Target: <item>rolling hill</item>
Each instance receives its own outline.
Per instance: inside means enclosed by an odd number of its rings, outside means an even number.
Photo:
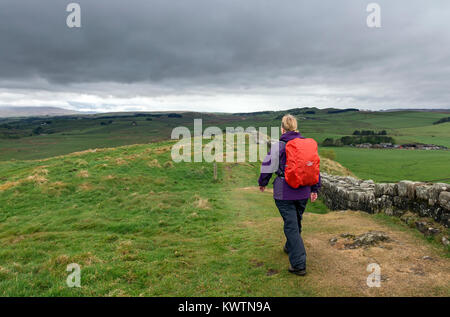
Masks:
[[[75,115],[46,118],[33,117],[18,119],[0,119],[0,161],[41,159],[94,148],[103,148],[163,141],[170,139],[172,129],[179,126],[185,126],[192,130],[194,118],[203,118],[203,127],[216,126],[222,129],[229,127],[278,127],[282,116],[286,113],[293,113],[299,120],[299,129],[303,135],[315,138],[319,143],[328,138],[338,138],[350,135],[356,130],[367,130],[380,131],[384,130],[400,144],[418,142],[436,144],[450,147],[450,122],[434,125],[433,123],[449,114],[434,112],[401,111],[389,112],[345,111],[334,109],[299,108],[283,111],[268,111],[253,113],[230,114],[185,112],[181,113],[117,113],[90,115]],[[348,147],[331,148],[337,153],[336,160],[349,169],[357,176],[381,181],[385,180],[396,181],[407,179],[422,181],[448,181],[450,177],[447,166],[450,159],[450,151],[414,151],[366,149],[356,149]]]
[[[60,116],[64,115],[81,114],[77,111],[70,110],[54,107],[34,107],[0,106],[0,118],[17,117],[43,116]]]

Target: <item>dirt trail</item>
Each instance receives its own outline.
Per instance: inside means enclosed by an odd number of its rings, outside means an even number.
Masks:
[[[305,213],[303,223],[303,235],[308,257],[308,275],[302,279],[302,285],[308,285],[320,296],[341,296],[345,295],[360,296],[450,296],[450,259],[443,256],[444,251],[420,238],[413,229],[396,225],[389,225],[364,212],[344,211],[325,214]],[[281,248],[285,240],[282,228],[282,220],[275,208],[270,193],[259,194],[256,186],[236,189],[234,198],[250,212],[258,211],[260,215],[249,215],[241,220],[241,226],[261,234],[260,240],[265,240],[268,247],[265,259],[255,259],[262,262],[271,261],[283,272],[288,264],[288,258],[283,253]],[[369,231],[383,231],[393,240],[366,248],[344,249],[342,243],[345,239],[339,235],[348,233],[355,235],[363,234]],[[368,288],[366,281],[369,274],[366,267],[372,263],[377,263],[381,268],[381,288]],[[329,241],[333,238],[339,239],[333,246]],[[250,199],[250,203],[244,203]]]
[[[438,251],[410,232],[397,230],[376,222],[371,216],[360,212],[346,211],[344,212],[334,212],[324,215],[306,214],[304,221],[305,231],[304,238],[308,253],[309,267],[311,273],[321,273],[317,278],[317,286],[326,288],[338,285],[344,288],[355,290],[362,295],[377,296],[415,296],[419,295],[428,296],[446,291],[450,296],[450,263],[449,259],[441,257]],[[365,248],[351,249],[345,249],[339,248],[339,240],[346,240],[339,235],[349,233],[358,235],[372,230],[383,231],[393,240],[379,245]],[[381,288],[368,288],[366,281],[369,274],[366,270],[369,263],[377,263],[381,269]],[[332,247],[330,239],[338,237],[338,243]]]

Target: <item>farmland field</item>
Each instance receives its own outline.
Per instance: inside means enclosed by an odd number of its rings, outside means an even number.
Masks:
[[[450,155],[449,151],[434,151],[379,149],[362,149],[346,147],[325,148],[323,149],[331,149],[336,152],[336,160],[344,166],[354,172],[357,177],[364,179],[371,179],[377,182],[396,182],[400,180],[409,180],[429,182],[439,182],[450,183]]]
[[[450,148],[450,122],[441,124],[421,127],[408,128],[398,129],[397,134],[402,137],[400,139],[405,141],[405,143],[417,141],[416,142],[428,143],[433,144],[439,144]]]

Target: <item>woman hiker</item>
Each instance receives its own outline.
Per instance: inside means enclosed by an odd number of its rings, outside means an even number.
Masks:
[[[276,172],[277,176],[273,184],[273,191],[275,203],[284,221],[284,232],[287,240],[283,251],[288,254],[290,263],[288,271],[295,274],[302,276],[306,274],[306,253],[303,241],[301,235],[301,224],[302,216],[308,201],[308,197],[313,203],[317,198],[317,193],[321,185],[319,170],[320,161],[317,151],[317,144],[314,140],[304,138],[297,130],[297,119],[291,115],[285,115],[282,119],[281,129],[282,135],[278,144],[279,161],[278,168]],[[258,181],[260,188],[263,193],[271,178],[272,174],[263,168],[271,165],[272,149],[262,163],[262,170]]]

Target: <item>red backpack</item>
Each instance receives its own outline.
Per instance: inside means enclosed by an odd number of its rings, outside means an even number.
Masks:
[[[286,150],[286,163],[284,175],[285,179],[289,186],[296,188],[303,186],[312,186],[318,183],[320,171],[320,158],[318,154],[318,147],[317,143],[314,139],[308,138],[300,139],[302,138],[295,138],[286,143],[285,152]]]

